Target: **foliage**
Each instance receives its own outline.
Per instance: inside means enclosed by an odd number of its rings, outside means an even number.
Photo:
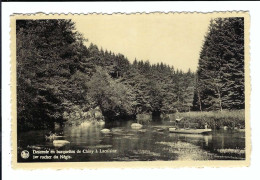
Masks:
[[[52,126],[54,121],[62,121],[62,115],[64,108],[61,104],[67,99],[71,99],[72,98],[70,86],[72,85],[69,80],[74,73],[78,70],[84,71],[86,69],[80,63],[86,61],[86,48],[83,44],[84,40],[79,33],[75,31],[74,23],[69,20],[17,20],[16,25],[17,49],[17,89],[18,129],[25,129],[42,128]],[[73,88],[73,94],[81,94]]]
[[[196,110],[211,110],[234,109],[244,109],[244,18],[218,18],[211,21],[210,27],[200,54],[199,65],[197,75],[197,79],[194,106]]]
[[[76,31],[74,23],[70,20],[17,20],[16,25],[17,59],[17,97],[18,129],[25,130],[46,128],[52,126],[54,122],[64,122],[76,111],[83,114],[94,108],[99,108],[107,121],[115,119],[124,119],[142,114],[156,115],[180,112],[189,112],[191,108],[195,110],[210,110],[243,108],[243,37],[242,19],[227,18],[212,21],[210,29],[201,52],[198,71],[196,75],[192,71],[184,72],[162,63],[152,64],[148,61],[136,60],[132,63],[122,54],[116,54],[102,49],[91,43],[88,47],[84,44],[86,40]]]
[[[232,129],[233,128],[245,128],[245,111],[243,110],[233,110],[231,111],[225,110],[221,111],[201,112],[191,112],[179,113],[178,115],[183,118],[182,123],[186,123],[187,124],[191,123],[195,123],[199,126],[196,128],[204,128],[205,123],[207,123],[209,128],[215,129],[216,128],[220,128],[224,126],[226,126]]]
[[[130,88],[116,80],[113,79],[105,70],[100,67],[97,67],[95,72],[92,77],[90,81],[87,82],[87,95],[89,99],[93,102],[94,102],[93,106],[99,106],[106,117],[114,118],[117,117],[115,116],[120,117],[124,115],[132,115],[133,113],[133,105],[135,97]]]

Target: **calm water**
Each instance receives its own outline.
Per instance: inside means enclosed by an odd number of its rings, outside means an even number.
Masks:
[[[70,141],[70,143],[60,148],[54,147],[52,140],[46,140],[44,135],[50,131],[48,130],[23,132],[18,136],[18,161],[27,162],[36,161],[112,161],[138,161],[167,160],[243,160],[245,157],[245,132],[226,130],[217,130],[208,135],[182,134],[169,133],[168,128],[172,123],[167,121],[157,122],[152,122],[148,125],[144,125],[142,130],[134,130],[130,128],[133,121],[128,121],[126,122],[114,122],[101,126],[97,124],[88,124],[84,126],[71,126],[56,128],[55,133],[63,135],[57,139]],[[55,150],[55,152],[64,153],[59,155],[58,153],[59,159],[43,159],[41,160],[32,158],[33,150],[41,151],[44,150]],[[20,154],[22,150],[28,150],[30,154],[28,159],[22,159]],[[111,130],[111,134],[102,134],[100,130],[104,128],[107,128]],[[74,149],[76,153],[72,153]],[[65,150],[71,150],[70,152]],[[66,155],[61,157],[60,155]]]

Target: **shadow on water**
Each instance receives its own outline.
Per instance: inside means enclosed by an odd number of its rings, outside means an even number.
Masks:
[[[101,125],[97,123],[87,123],[77,126],[56,127],[53,131],[57,134],[61,134],[61,136],[57,137],[57,140],[67,140],[69,143],[61,147],[55,147],[52,140],[46,140],[44,135],[51,130],[33,131],[20,133],[18,139],[18,161],[25,162],[41,161],[39,160],[34,160],[31,156],[27,159],[22,159],[19,153],[23,150],[28,150],[31,154],[33,150],[54,150],[67,151],[72,150],[76,151],[80,149],[81,153],[67,154],[71,157],[68,159],[50,160],[40,160],[42,161],[114,161],[129,161],[172,160],[215,160],[236,159],[240,160],[245,158],[245,132],[217,130],[208,135],[190,134],[181,134],[169,133],[168,128],[174,124],[168,121],[157,120],[143,125],[143,129],[135,130],[131,129],[131,124],[136,121],[114,121]],[[111,131],[105,134],[100,131],[105,128]]]

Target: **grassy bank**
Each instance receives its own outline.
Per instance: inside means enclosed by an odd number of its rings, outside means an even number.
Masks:
[[[186,125],[191,124],[196,124],[194,125],[198,127],[196,128],[204,128],[205,123],[207,123],[209,128],[216,129],[222,128],[226,126],[231,129],[237,128],[240,129],[244,129],[245,127],[245,111],[243,110],[235,110],[231,111],[225,111],[219,112],[221,111],[211,112],[194,112],[178,113],[177,116],[182,117],[183,117],[183,121],[181,123]]]

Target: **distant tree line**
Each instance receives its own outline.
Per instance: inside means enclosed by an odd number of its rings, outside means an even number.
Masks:
[[[238,44],[243,41],[241,34],[244,28],[239,26],[243,19],[233,19],[227,20],[219,19],[212,21],[210,29],[201,52],[198,72],[184,72],[162,63],[152,64],[148,61],[136,60],[132,63],[122,54],[115,54],[91,44],[87,47],[83,42],[87,41],[81,34],[76,31],[74,21],[61,19],[59,20],[17,20],[16,25],[17,67],[17,115],[18,129],[22,130],[46,128],[53,125],[53,122],[64,122],[63,113],[72,111],[74,106],[80,107],[84,111],[99,106],[106,120],[133,118],[140,113],[150,113],[157,115],[164,113],[174,113],[178,111],[186,112],[192,110],[211,110],[227,108],[243,108],[243,100],[237,98],[243,95],[243,68],[243,46],[236,47],[232,44]],[[213,40],[217,39],[217,35],[223,33],[226,37],[221,42],[226,44],[218,45]],[[213,59],[216,55],[220,56],[220,59]],[[222,56],[216,53],[221,50]],[[236,31],[234,35],[230,32]],[[209,48],[217,48],[212,50]]]

